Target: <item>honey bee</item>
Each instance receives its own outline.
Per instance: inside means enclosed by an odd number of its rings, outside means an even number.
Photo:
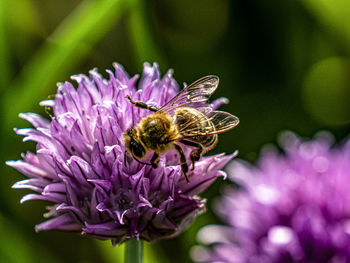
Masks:
[[[150,165],[154,168],[158,168],[159,157],[172,149],[176,149],[180,156],[180,160],[181,168],[187,182],[190,182],[187,176],[188,166],[184,152],[180,144],[195,148],[189,154],[192,165],[192,171],[195,166],[195,162],[200,160],[201,156],[211,149],[217,144],[218,138],[218,134],[231,129],[238,125],[239,119],[235,116],[226,112],[213,110],[207,103],[209,98],[217,88],[219,83],[219,78],[216,76],[206,76],[186,87],[179,93],[159,109],[152,105],[147,104],[141,101],[134,101],[127,95],[126,97],[134,106],[151,111],[152,113],[141,119],[137,125],[127,130],[123,135],[123,140],[126,148],[125,155],[129,152],[136,161],[145,164]],[[145,163],[141,161],[153,150],[153,155],[149,163]]]

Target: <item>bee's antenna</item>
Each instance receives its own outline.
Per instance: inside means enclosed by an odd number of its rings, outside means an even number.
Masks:
[[[128,151],[126,149],[124,152],[124,162],[125,168],[127,165],[127,155]],[[135,160],[140,163],[144,165],[153,165],[150,163],[146,163],[139,160],[135,158],[132,158]]]
[[[125,98],[127,98],[130,102],[131,103],[134,105],[137,103],[133,101],[129,95],[126,95]]]
[[[132,107],[131,111],[132,109],[132,119],[131,117],[132,121],[132,125],[135,126],[134,117],[135,113],[134,115],[134,107]],[[126,95],[125,98],[127,98],[131,104],[132,103],[134,106],[135,104],[134,100],[133,102],[130,96],[128,95]]]
[[[139,160],[135,158],[134,158],[136,161],[142,164],[147,165],[153,165],[150,163],[146,163]]]
[[[124,165],[126,168],[127,164],[127,159],[126,161],[127,155],[127,150],[125,150],[124,153]]]

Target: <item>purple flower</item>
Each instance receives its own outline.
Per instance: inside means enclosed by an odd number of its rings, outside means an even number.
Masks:
[[[282,155],[272,148],[264,150],[256,168],[243,161],[234,161],[228,166],[229,177],[240,185],[239,189],[228,188],[216,207],[218,214],[227,222],[227,226],[209,226],[201,230],[198,236],[202,243],[212,245],[212,249],[201,247],[195,247],[192,252],[193,257],[197,262],[266,263],[310,262],[318,263],[327,262],[331,263],[350,262],[350,141],[336,148],[332,147],[331,135],[325,133],[317,135],[313,141],[303,141],[290,133],[286,133],[282,138],[281,143],[286,155]]]
[[[25,188],[37,193],[27,195],[22,198],[21,203],[31,200],[44,200],[53,203],[45,217],[51,218],[35,227],[37,231],[46,230],[76,231],[103,239],[111,239],[113,243],[120,243],[131,237],[152,241],[177,235],[193,221],[196,216],[205,210],[205,201],[197,196],[220,176],[225,174],[220,170],[233,156],[216,155],[202,158],[197,164],[195,170],[188,173],[190,183],[186,183],[179,164],[178,156],[172,151],[161,157],[158,169],[141,164],[130,158],[124,159],[125,148],[121,134],[151,112],[134,107],[125,96],[129,95],[135,100],[140,100],[158,107],[164,104],[178,92],[178,87],[170,69],[162,79],[157,65],[145,64],[142,77],[136,90],[138,76],[130,78],[120,65],[115,64],[115,74],[108,70],[109,80],[104,79],[95,69],[90,72],[90,77],[78,75],[72,77],[77,83],[77,89],[69,81],[58,85],[58,90],[54,100],[43,101],[40,105],[53,108],[53,116],[50,121],[34,113],[21,113],[20,117],[30,122],[35,128],[15,129],[16,133],[24,136],[24,140],[37,142],[36,153],[27,153],[22,155],[23,160],[6,162],[29,178],[15,183],[12,188]],[[219,106],[221,100],[211,104],[213,108]]]

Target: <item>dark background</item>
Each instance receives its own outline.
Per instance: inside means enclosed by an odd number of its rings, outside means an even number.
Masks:
[[[46,114],[37,104],[55,92],[56,83],[68,80],[72,74],[85,73],[96,66],[106,77],[104,69],[112,69],[112,62],[120,62],[131,75],[142,72],[143,62],[158,62],[163,74],[172,67],[178,82],[188,84],[205,75],[214,74],[222,79],[214,98],[224,96],[230,99],[230,104],[221,108],[238,116],[242,122],[235,129],[220,136],[220,142],[212,153],[233,151],[239,148],[239,157],[251,161],[256,160],[260,148],[267,143],[275,143],[281,131],[290,129],[302,136],[311,137],[319,130],[329,130],[339,142],[347,136],[350,126],[350,69],[349,65],[350,43],[350,2],[346,0],[286,0],[282,1],[262,0],[193,0],[144,1],[138,0],[15,0],[0,0],[0,61],[1,121],[0,234],[0,262],[38,263],[42,262],[121,263],[123,246],[114,248],[108,243],[70,233],[52,232],[35,233],[34,225],[42,221],[46,203],[38,201],[19,205],[19,199],[27,192],[23,190],[12,190],[11,185],[24,177],[13,169],[5,166],[5,160],[19,159],[21,152],[35,149],[34,143],[21,143],[22,137],[14,135],[13,127],[28,127],[28,124],[18,118],[18,113],[30,111]],[[221,222],[211,210],[213,201],[227,181],[220,179],[201,195],[208,199],[208,212],[197,218],[190,228],[176,238],[146,245],[145,252],[145,262],[190,262],[189,250],[196,242],[196,233],[202,226]]]

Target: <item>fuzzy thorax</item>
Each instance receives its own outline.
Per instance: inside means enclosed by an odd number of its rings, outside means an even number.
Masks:
[[[139,123],[137,127],[138,136],[146,149],[149,149],[161,154],[166,152],[173,148],[173,142],[181,138],[181,136],[171,116],[166,113],[157,113],[151,114],[143,118]]]

